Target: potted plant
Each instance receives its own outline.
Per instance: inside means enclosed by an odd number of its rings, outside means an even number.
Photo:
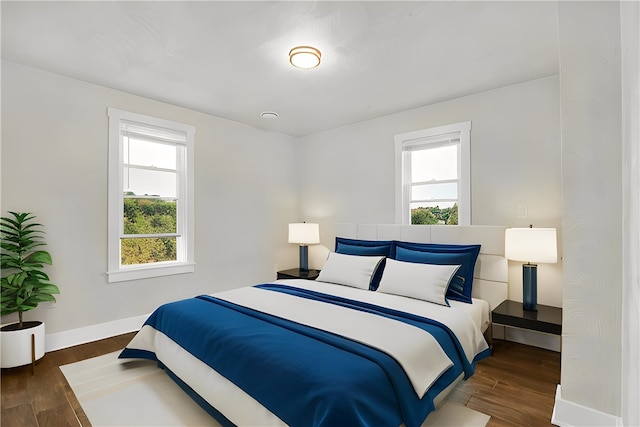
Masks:
[[[44,323],[39,321],[23,321],[23,313],[36,308],[42,302],[51,301],[55,302],[54,294],[60,294],[59,288],[51,282],[43,269],[45,264],[51,265],[52,261],[49,253],[41,248],[46,245],[43,235],[42,225],[32,221],[36,216],[29,213],[8,212],[12,216],[0,218],[1,249],[0,254],[0,267],[2,274],[0,285],[0,316],[18,313],[18,322],[6,325],[0,328],[1,348],[1,367],[5,368],[28,364],[44,356]]]

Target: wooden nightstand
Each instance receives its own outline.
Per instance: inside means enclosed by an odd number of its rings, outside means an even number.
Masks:
[[[319,276],[320,270],[311,269],[307,272],[302,272],[298,267],[293,269],[283,270],[277,272],[277,279],[300,279],[315,280]]]
[[[558,335],[562,335],[562,308],[555,307],[538,304],[535,312],[523,310],[522,303],[509,300],[504,300],[497,308],[492,311],[492,320],[493,324],[503,325],[552,334]]]

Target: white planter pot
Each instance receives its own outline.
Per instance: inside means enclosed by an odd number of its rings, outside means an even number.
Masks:
[[[31,364],[32,362],[32,341],[31,336],[34,335],[35,339],[35,359],[37,360],[43,357],[45,352],[45,324],[42,322],[24,322],[31,326],[24,329],[16,330],[4,330],[0,331],[0,345],[1,351],[0,368],[8,368]]]

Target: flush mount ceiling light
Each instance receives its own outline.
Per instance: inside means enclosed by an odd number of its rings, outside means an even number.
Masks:
[[[321,52],[317,49],[313,47],[307,46],[299,46],[291,49],[289,53],[290,63],[297,68],[308,69],[317,67],[320,63],[321,56]]]
[[[260,114],[261,118],[268,119],[275,119],[279,117],[278,113],[277,113],[273,111],[265,111]]]

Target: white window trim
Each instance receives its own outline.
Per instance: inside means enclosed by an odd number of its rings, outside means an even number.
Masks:
[[[195,127],[192,126],[109,107],[107,113],[109,120],[108,221],[108,261],[107,276],[108,282],[118,282],[193,272],[195,271],[194,250],[194,155]],[[179,210],[178,215],[184,214],[184,218],[178,218],[178,223],[183,224],[184,230],[180,230],[183,236],[184,246],[178,245],[177,251],[182,254],[184,261],[172,261],[160,262],[146,265],[122,266],[120,254],[120,238],[123,233],[123,227],[122,214],[123,210],[122,173],[123,152],[120,140],[120,124],[121,120],[136,122],[158,127],[186,132],[186,159],[178,159],[184,163],[181,169],[184,173],[179,182],[183,183],[185,188],[178,189],[185,210]],[[117,175],[117,179],[112,178]]]
[[[458,191],[458,225],[471,225],[471,196],[470,173],[470,143],[471,121],[457,123],[395,135],[394,139],[395,145],[395,162],[396,198],[395,202],[396,212],[395,219],[397,224],[411,224],[411,217],[408,205],[410,198],[410,185],[404,185],[411,182],[411,178],[403,176],[409,172],[403,169],[403,156],[409,156],[409,152],[402,149],[405,147],[422,143],[425,139],[452,133],[460,133],[460,154],[459,158],[460,184]]]

